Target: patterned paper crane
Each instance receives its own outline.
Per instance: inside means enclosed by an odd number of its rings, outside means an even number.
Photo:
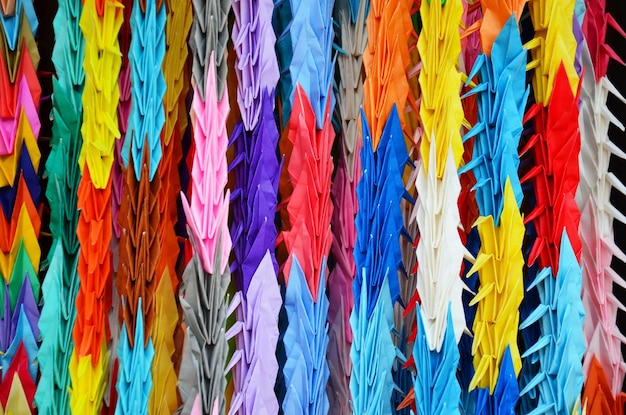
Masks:
[[[37,144],[40,128],[38,113],[41,89],[36,73],[39,62],[39,56],[34,38],[37,34],[38,22],[31,1],[16,1],[13,6],[0,11],[0,207],[0,272],[2,277],[0,324],[0,365],[2,372],[0,379],[0,390],[4,391],[0,397],[0,412],[30,414],[34,409],[33,400],[39,372],[37,357],[39,336],[39,303],[41,287],[38,277],[40,266],[41,249],[39,243],[41,220],[39,207],[41,194],[40,179],[40,163],[41,155]]]

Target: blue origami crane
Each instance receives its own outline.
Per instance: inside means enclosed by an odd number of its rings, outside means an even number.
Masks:
[[[325,291],[325,285],[326,261],[322,264],[318,296],[318,301],[314,302],[306,281],[305,276],[296,256],[294,255],[285,296],[285,308],[289,322],[283,338],[285,349],[286,359],[283,371],[286,392],[282,405],[283,413],[288,414],[299,414],[312,415],[328,413],[329,403],[326,391],[326,387],[330,373],[326,359],[326,350],[329,342],[327,316],[329,306]]]
[[[393,275],[402,265],[402,256],[399,241],[400,235],[406,232],[400,206],[403,196],[412,202],[403,185],[402,176],[408,157],[398,113],[394,105],[385,126],[377,151],[373,151],[372,138],[363,112],[361,118],[364,144],[361,153],[361,158],[363,174],[357,188],[359,208],[356,218],[357,239],[354,254],[357,269],[366,268],[365,281],[362,274],[357,272],[353,285],[355,304],[360,304],[361,284],[365,284],[368,291],[368,317],[370,316],[376,303],[385,275]],[[389,277],[389,290],[393,304],[400,298],[398,279]]]
[[[481,388],[476,391],[476,406],[474,414],[490,414],[515,415],[515,409],[519,396],[518,382],[516,376],[513,364],[510,348],[508,346],[504,353],[501,364],[499,374],[494,393],[492,396],[489,392],[489,388]]]
[[[317,128],[322,129],[327,101],[331,100],[330,113],[334,112],[335,98],[332,88],[336,55],[332,53],[334,34],[332,14],[333,10],[334,0],[325,0],[318,2],[299,0],[283,0],[275,3],[274,26],[279,36],[277,40],[277,45],[279,64],[281,71],[281,79],[279,83],[279,92],[282,104],[282,119],[285,126],[290,117],[292,105],[297,84],[301,85],[308,96],[316,116]],[[284,77],[288,72],[289,78]]]
[[[4,16],[4,14],[0,12],[0,22],[2,24],[9,48],[11,51],[15,51],[17,47],[21,47],[18,43],[20,30],[21,26],[22,16],[25,15],[34,37],[37,33],[38,27],[38,21],[32,0],[16,0],[15,5],[15,14],[11,16]]]
[[[476,178],[476,198],[481,216],[493,215],[496,227],[498,226],[503,204],[503,198],[506,179],[510,179],[518,206],[521,206],[523,195],[518,172],[519,162],[518,147],[522,129],[522,121],[530,89],[526,85],[526,68],[527,54],[522,45],[516,19],[514,15],[509,19],[496,39],[492,51],[491,59],[485,54],[479,55],[468,77],[468,82],[478,74],[481,83],[469,92],[466,96],[477,94],[478,112],[479,122],[465,135],[464,140],[475,137],[473,159],[462,168],[460,172],[472,170]]]
[[[530,289],[534,288],[538,289],[541,305],[519,325],[521,331],[538,321],[541,331],[541,336],[537,343],[526,351],[522,358],[534,355],[538,358],[540,367],[539,373],[525,385],[520,394],[524,395],[534,390],[538,391],[538,406],[528,414],[533,415],[549,412],[561,414],[572,414],[575,409],[580,413],[580,396],[584,379],[583,375],[582,360],[586,345],[583,330],[583,323],[585,312],[581,298],[582,280],[582,270],[577,260],[566,232],[563,230],[559,260],[559,270],[555,279],[550,268],[544,268],[537,275]]]
[[[124,322],[118,347],[119,372],[116,387],[119,395],[115,415],[138,415],[147,414],[149,397],[152,386],[152,374],[151,370],[154,351],[152,340],[149,336],[146,346],[144,346],[144,330],[142,306],[142,299],[139,298],[136,324],[134,336],[135,342],[134,348],[131,348],[129,339],[128,328]]]
[[[417,370],[417,374],[414,380],[414,386],[417,410],[420,415],[446,415],[461,414],[459,409],[461,390],[456,375],[459,359],[459,353],[454,332],[451,311],[448,306],[447,325],[441,351],[431,350],[427,339],[420,306],[416,308],[417,322],[417,335],[414,345],[413,356]]]
[[[126,168],[128,168],[130,156],[134,161],[135,178],[140,179],[144,145],[149,147],[150,172],[150,182],[152,180],[162,157],[160,134],[165,122],[165,114],[163,106],[163,97],[165,93],[166,86],[161,66],[165,55],[165,33],[166,13],[165,6],[156,11],[156,4],[153,0],[146,2],[146,13],[142,13],[139,0],[135,0],[131,17],[131,28],[133,34],[130,45],[129,60],[131,68],[132,96],[132,103],[128,123],[127,137],[123,144],[122,157]]]
[[[397,271],[402,265],[400,238],[402,232],[406,233],[400,205],[403,197],[407,196],[402,177],[408,158],[398,112],[394,104],[375,153],[365,114],[361,113],[364,144],[361,153],[363,175],[357,187],[359,210],[356,216],[357,242],[354,252],[357,272],[353,285],[355,304],[350,321],[355,338],[350,353],[353,364],[350,386],[355,413],[392,413],[391,398],[396,386],[393,380],[392,369],[397,355],[403,364],[405,359],[392,343],[391,331],[393,324],[393,306],[400,296],[400,290]]]

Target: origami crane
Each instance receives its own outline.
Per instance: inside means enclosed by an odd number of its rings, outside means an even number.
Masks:
[[[539,341],[525,352],[523,358],[534,353],[538,356],[541,368],[539,372],[523,389],[519,394],[523,395],[537,387],[539,394],[539,404],[530,414],[538,414],[551,410],[558,413],[579,413],[581,405],[580,398],[583,382],[582,357],[586,347],[582,326],[585,312],[581,298],[582,272],[565,230],[562,235],[560,257],[560,266],[558,275],[554,279],[550,268],[544,268],[537,276],[531,288],[537,287],[542,304],[524,321],[520,325],[521,330],[538,321],[541,328],[542,335]]]
[[[209,71],[213,71],[215,93],[218,100],[223,100],[223,94],[226,84],[227,67],[226,51],[229,38],[228,23],[228,17],[231,6],[231,0],[193,0],[193,21],[189,38],[189,43],[193,56],[193,77],[201,100],[205,101],[208,94],[206,90],[209,75]],[[214,58],[214,67],[210,63],[212,54]]]
[[[109,247],[112,236],[112,178],[111,171],[114,159],[114,144],[119,134],[117,118],[117,106],[119,98],[118,77],[122,59],[119,52],[118,34],[123,18],[120,1],[99,2],[89,0],[84,2],[83,9],[79,23],[84,35],[84,57],[85,83],[82,97],[83,121],[81,129],[83,144],[78,161],[82,174],[78,189],[77,207],[81,211],[76,229],[80,250],[78,262],[78,272],[80,287],[76,300],[77,319],[73,330],[74,348],[69,367],[72,386],[70,390],[70,407],[73,412],[97,413],[101,409],[109,372],[109,353],[107,347],[109,332],[108,312],[112,303],[111,293],[112,259]]]
[[[400,297],[397,273],[402,264],[400,244],[400,235],[404,228],[400,204],[403,197],[407,196],[402,181],[402,174],[408,159],[398,112],[394,106],[383,131],[383,135],[375,152],[366,119],[362,112],[363,148],[361,152],[361,162],[363,166],[363,175],[357,189],[359,208],[356,218],[357,241],[354,254],[358,272],[353,284],[355,304],[350,320],[354,335],[350,356],[353,364],[350,385],[355,413],[361,413],[366,410],[375,413],[387,413],[391,411],[389,396],[393,393],[392,368],[397,352],[389,347],[392,342],[391,330],[393,326],[393,305]],[[371,355],[375,354],[374,350],[387,350],[375,360]],[[372,367],[377,367],[382,372],[372,377]]]
[[[137,319],[134,325],[135,329],[132,337],[136,340],[133,346],[129,333],[129,329],[125,321],[122,327],[121,337],[118,347],[118,357],[120,364],[120,370],[117,381],[116,387],[119,397],[115,411],[116,415],[131,414],[148,414],[148,400],[152,386],[151,367],[154,356],[154,350],[152,339],[144,332],[142,302],[142,298],[138,298],[138,306]],[[148,338],[145,347],[142,340]]]
[[[476,403],[477,407],[492,408],[503,404],[498,399],[515,403],[518,396],[502,397],[495,396],[495,390],[500,379],[499,368],[507,351],[515,378],[519,374],[522,364],[517,343],[518,310],[523,298],[523,282],[522,273],[524,262],[522,251],[524,227],[520,209],[523,196],[518,174],[519,158],[517,151],[522,130],[523,114],[529,92],[525,85],[525,70],[526,54],[522,46],[515,15],[511,15],[503,26],[493,43],[483,43],[483,54],[476,59],[474,67],[468,76],[468,81],[477,75],[481,83],[471,92],[478,91],[478,123],[467,133],[466,138],[475,135],[473,157],[460,171],[472,169],[477,182],[474,187],[480,216],[476,222],[482,245],[475,262],[468,275],[479,269],[480,288],[470,305],[478,305],[473,325],[474,337],[473,348],[475,374],[468,388],[490,388],[487,396],[480,390]],[[494,19],[490,5],[484,4],[485,17]],[[505,391],[517,392],[506,387]]]
[[[215,271],[212,275],[204,271],[197,250],[186,268],[180,292],[180,299],[187,327],[178,385],[183,405],[182,414],[190,414],[195,400],[199,394],[202,413],[206,413],[216,400],[221,414],[225,409],[225,394],[226,384],[225,371],[227,360],[228,347],[225,329],[227,314],[226,290],[230,279],[229,269],[221,264],[221,245],[218,240],[218,249],[216,253]],[[223,269],[223,273],[218,272]]]
[[[583,25],[585,40],[581,46],[581,63],[585,70],[581,85],[579,121],[581,138],[580,169],[580,183],[576,195],[577,205],[581,212],[581,220],[579,229],[582,245],[581,261],[583,266],[583,302],[587,313],[584,330],[588,346],[585,353],[584,369],[587,374],[594,363],[602,368],[604,374],[596,374],[610,384],[611,395],[616,395],[621,391],[626,369],[620,346],[626,340],[615,324],[620,303],[613,293],[613,281],[622,285],[622,281],[611,266],[613,256],[625,261],[626,255],[615,245],[613,231],[613,220],[625,222],[626,218],[611,202],[610,197],[613,188],[625,195],[626,188],[614,173],[609,172],[609,163],[612,155],[624,159],[626,155],[610,141],[608,135],[610,123],[624,131],[624,125],[607,107],[608,96],[613,96],[622,101],[626,101],[606,75],[609,58],[622,62],[605,41],[607,27],[612,25],[622,36],[626,35],[611,16],[605,12],[603,2],[589,1]],[[586,381],[585,395],[596,396],[587,388],[598,389],[598,384]],[[598,408],[599,403],[592,402],[588,405]],[[617,399],[611,396],[610,401]]]
[[[250,414],[254,413],[269,414],[277,413],[279,404],[273,388],[268,387],[268,382],[277,378],[279,366],[275,356],[279,336],[278,321],[282,300],[271,253],[267,250],[251,279],[245,298],[239,290],[232,301],[231,308],[238,303],[237,316],[238,323],[241,323],[240,331],[236,337],[237,349],[229,365],[234,365],[232,370],[235,387],[235,392],[230,407],[229,414]]]

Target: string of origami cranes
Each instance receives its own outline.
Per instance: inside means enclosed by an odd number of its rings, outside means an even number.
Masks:
[[[626,159],[626,155],[609,136],[610,124],[623,130],[624,118],[608,111],[609,96],[626,101],[606,74],[611,61],[624,63],[607,41],[609,31],[626,36],[601,0],[60,0],[55,7],[27,0],[1,0],[0,9],[0,239],[0,414],[422,414],[624,414],[626,365],[621,349],[626,340],[615,320],[626,308],[612,288],[626,283],[611,264],[626,257],[614,241],[613,221],[626,222],[625,210],[610,203],[611,190],[626,194],[626,187],[609,167],[611,157]],[[55,33],[51,54],[44,49],[43,25]],[[50,60],[54,74],[40,69],[43,61]],[[41,103],[51,99],[50,114]]]

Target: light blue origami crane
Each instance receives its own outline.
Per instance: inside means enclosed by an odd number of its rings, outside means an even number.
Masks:
[[[398,112],[394,104],[375,153],[373,147],[372,140],[365,115],[361,113],[364,144],[361,153],[363,175],[357,187],[357,193],[359,209],[356,218],[357,241],[354,253],[357,272],[353,285],[355,304],[350,320],[355,339],[350,352],[353,364],[350,386],[355,414],[364,412],[384,414],[391,413],[391,398],[396,386],[391,375],[396,355],[403,364],[405,359],[392,343],[391,331],[393,324],[393,306],[400,296],[400,290],[397,272],[403,262],[400,244],[400,234],[405,231],[400,204],[406,193],[403,183],[402,176],[408,158]]]
[[[427,339],[420,306],[416,308],[417,322],[417,335],[414,345],[413,356],[417,370],[417,374],[414,380],[414,386],[417,410],[419,415],[447,415],[460,414],[459,405],[459,399],[461,391],[456,375],[459,359],[459,353],[454,332],[451,312],[448,306],[447,325],[441,351],[431,350]]]
[[[352,371],[350,379],[350,388],[352,395],[352,403],[354,414],[392,414],[391,397],[395,387],[392,375],[392,368],[396,355],[396,348],[392,341],[391,332],[394,324],[393,307],[390,299],[388,278],[397,278],[394,271],[383,278],[379,296],[371,314],[367,314],[369,301],[366,283],[361,285],[360,303],[355,305],[350,318],[354,338],[351,348],[350,355],[352,362]],[[367,279],[365,268],[361,268],[362,278]]]
[[[152,374],[151,370],[154,351],[152,339],[148,336],[148,343],[144,343],[144,330],[142,306],[142,299],[139,298],[136,324],[134,336],[135,342],[134,347],[131,348],[127,324],[123,324],[120,341],[118,347],[119,372],[116,387],[118,394],[118,400],[115,415],[147,415],[149,397],[152,386]]]
[[[165,114],[163,106],[163,98],[166,88],[165,82],[161,66],[165,55],[165,33],[166,13],[165,6],[156,11],[156,4],[153,0],[146,2],[146,13],[142,13],[139,0],[135,0],[131,17],[131,29],[133,34],[130,45],[129,60],[131,69],[132,95],[132,102],[129,117],[127,135],[123,145],[122,156],[126,169],[132,156],[136,178],[140,179],[142,163],[146,162],[142,157],[145,144],[149,147],[150,173],[150,181],[152,181],[162,156],[160,135],[165,122]]]
[[[494,42],[491,58],[484,54],[479,55],[468,77],[468,84],[477,74],[481,82],[465,96],[477,94],[478,111],[478,122],[464,137],[464,141],[475,136],[473,159],[460,169],[461,173],[472,169],[476,178],[476,198],[481,216],[493,215],[496,227],[502,210],[504,190],[506,179],[510,179],[518,206],[521,206],[523,195],[518,172],[519,163],[518,146],[523,127],[522,121],[530,89],[526,84],[526,70],[527,54],[523,47],[514,14],[507,22]]]
[[[283,413],[288,414],[296,414],[315,415],[328,413],[329,403],[326,391],[326,387],[330,373],[326,359],[326,352],[329,340],[327,318],[329,304],[325,292],[325,284],[326,262],[322,264],[318,296],[318,301],[314,302],[306,281],[305,276],[296,256],[294,254],[285,296],[285,307],[289,323],[283,338],[286,357],[283,373],[286,392],[282,405]]]
[[[581,298],[582,272],[568,238],[567,233],[563,230],[559,260],[559,270],[555,279],[550,268],[544,268],[539,272],[530,288],[537,288],[542,303],[527,319],[520,324],[520,330],[525,329],[534,323],[539,322],[542,336],[534,346],[528,349],[522,357],[537,355],[540,365],[540,372],[525,385],[520,395],[524,395],[535,389],[538,391],[538,405],[529,415],[548,413],[565,414],[572,414],[575,409],[580,413],[580,396],[584,379],[583,375],[582,360],[586,345],[583,330],[583,323],[585,312]]]

